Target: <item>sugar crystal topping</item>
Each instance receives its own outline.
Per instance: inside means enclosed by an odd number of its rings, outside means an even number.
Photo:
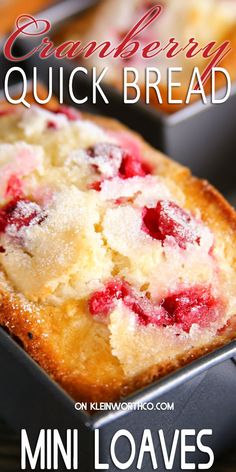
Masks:
[[[40,207],[37,203],[27,200],[19,198],[19,199],[13,200],[0,209],[0,233],[4,233],[14,238],[20,235],[22,229],[26,227],[32,226],[36,224],[40,224],[45,218],[45,213]]]
[[[143,211],[143,225],[142,229],[153,238],[164,242],[168,237],[172,237],[175,241],[182,249],[186,249],[188,244],[196,244],[200,245],[202,237],[204,237],[204,225],[196,220],[190,213],[182,209],[174,202],[166,200],[159,200],[155,208],[145,208]],[[213,245],[213,238],[212,243]]]
[[[159,160],[155,166],[147,165],[148,153],[143,156],[140,142],[127,133],[116,133],[103,128],[70,109],[59,109],[54,113],[33,106],[30,111],[23,111],[13,119],[17,121],[16,142],[4,143],[6,133],[0,136],[0,185],[5,190],[0,196],[0,261],[9,279],[17,290],[30,300],[62,305],[70,300],[83,301],[94,322],[103,322],[109,326],[114,352],[120,353],[115,329],[120,329],[116,313],[121,313],[121,319],[130,319],[137,330],[164,329],[185,336],[193,336],[195,324],[199,329],[211,329],[215,322],[222,318],[223,303],[219,302],[222,296],[221,279],[214,249],[215,242],[212,232],[202,221],[200,215],[185,209],[185,197],[181,189],[175,190],[176,184],[159,172]]]

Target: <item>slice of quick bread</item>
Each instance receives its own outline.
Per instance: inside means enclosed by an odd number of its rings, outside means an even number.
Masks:
[[[63,107],[50,111],[33,105],[29,111],[20,106],[8,108],[3,105],[0,121],[0,323],[19,339],[28,353],[76,400],[106,401],[116,399],[127,394],[235,338],[236,334],[236,283],[235,268],[236,216],[234,211],[217,191],[206,182],[192,177],[189,170],[170,160],[144,142],[142,138],[119,123],[110,119],[80,114],[75,110]]]
[[[127,53],[131,51],[133,46],[127,47],[121,56],[114,58],[112,54],[107,54],[101,59],[98,54],[101,50],[84,60],[84,65],[88,67],[96,66],[98,71],[108,66],[104,79],[108,83],[121,91],[123,87],[123,67],[134,67],[137,72],[136,78],[141,91],[142,98],[146,100],[145,68],[159,68],[161,79],[158,86],[163,103],[159,102],[159,97],[154,89],[150,88],[150,103],[169,113],[173,113],[184,106],[194,67],[198,67],[201,75],[211,61],[218,47],[225,41],[230,41],[229,53],[223,57],[217,65],[224,68],[228,71],[232,81],[236,79],[235,68],[236,52],[236,3],[231,0],[190,0],[183,2],[176,0],[129,0],[103,0],[80,17],[69,22],[57,33],[55,38],[58,43],[70,40],[78,40],[85,44],[95,40],[99,45],[106,41],[111,41],[111,49],[118,46],[134,26],[153,7],[160,5],[162,9],[161,14],[148,26],[131,40],[140,42],[140,49],[131,57],[126,57]],[[198,51],[213,41],[215,45],[208,58],[204,58],[202,53],[194,54],[193,58],[186,58],[187,45],[191,37],[199,43]],[[167,71],[169,67],[183,68],[173,74],[172,82],[177,82],[171,91],[172,100],[181,100],[182,102],[168,103]],[[171,49],[167,45],[171,38],[180,43],[177,50],[173,51],[173,57],[169,58],[165,54]],[[216,73],[216,89],[226,86],[225,76],[221,73]],[[149,44],[153,44],[153,48],[144,59],[141,54],[141,49]],[[206,95],[211,93],[211,79],[209,78],[204,86]],[[158,77],[153,70],[150,74],[150,82],[155,83]],[[155,55],[155,42],[160,42],[160,52]],[[194,94],[190,98],[191,103],[201,96]],[[134,79],[133,71],[127,75],[131,83]],[[135,89],[128,87],[128,94],[136,94]],[[151,14],[142,24],[146,23],[155,16]]]

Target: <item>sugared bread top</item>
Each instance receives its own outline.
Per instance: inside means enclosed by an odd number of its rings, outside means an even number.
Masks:
[[[81,114],[70,108],[63,107],[50,111],[33,105],[30,110],[20,107],[2,108],[0,125],[0,323],[21,340],[26,350],[77,400],[112,400],[128,393],[173,370],[235,337],[236,300],[235,295],[235,235],[236,223],[235,212],[209,184],[192,177],[188,170],[168,159],[145,143],[143,139],[114,120]]]

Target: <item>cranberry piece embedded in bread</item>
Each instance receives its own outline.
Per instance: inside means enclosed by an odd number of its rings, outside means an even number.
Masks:
[[[201,327],[210,327],[208,326],[218,318],[221,303],[213,296],[209,287],[200,287],[190,287],[178,293],[175,293],[167,297],[164,301],[162,306],[172,318],[175,325],[176,324],[181,325],[184,331],[188,332],[193,324],[197,324]]]
[[[29,200],[16,198],[17,199],[12,200],[0,209],[0,233],[5,232],[8,226],[13,225],[16,231],[17,231],[23,227],[28,226],[32,224],[40,224],[44,220],[45,216],[38,204]]]
[[[161,200],[157,204],[155,208],[145,208],[143,212],[143,230],[153,238],[161,241],[165,240],[167,236],[172,236],[180,247],[184,249],[186,248],[187,243],[195,243],[200,244],[199,226],[194,217],[180,207],[174,202]]]
[[[212,295],[210,287],[194,286],[170,295],[166,297],[161,305],[154,304],[147,297],[138,295],[126,281],[115,280],[108,283],[103,290],[95,292],[89,300],[89,310],[92,315],[101,318],[108,316],[114,308],[116,301],[122,300],[125,306],[137,315],[138,322],[145,326],[152,324],[158,326],[162,326],[179,325],[184,331],[189,332],[192,325],[196,324],[202,327],[207,327],[218,318],[222,304]]]
[[[137,176],[144,177],[150,173],[150,167],[144,163],[143,164],[137,156],[133,156],[130,152],[123,148],[114,144],[108,143],[98,143],[98,144],[88,149],[87,152],[90,157],[94,158],[94,166],[99,173],[103,175],[105,169],[108,174],[109,172],[109,178],[118,176],[123,179],[131,178]],[[95,186],[95,190],[100,190],[99,186]],[[108,175],[104,175],[106,179]]]
[[[150,169],[137,159],[127,152],[124,152],[124,153],[121,165],[119,171],[119,175],[120,177],[125,179],[130,178],[137,176],[143,177],[148,174],[150,173]]]
[[[22,183],[21,181],[16,175],[12,175],[9,179],[7,185],[5,193],[5,195],[8,199],[9,197],[13,199],[19,199],[23,197]]]
[[[103,290],[95,292],[89,300],[89,307],[90,313],[94,316],[103,317],[109,315],[114,308],[116,301],[121,300],[132,311],[137,315],[139,323],[143,325],[154,324],[160,326],[172,324],[172,315],[169,315],[163,307],[157,305],[157,306],[150,302],[147,297],[136,294],[130,285],[124,281],[115,280],[108,283]]]
[[[88,188],[91,189],[98,191],[101,191],[102,185],[102,181],[96,181],[92,182],[91,184],[89,184]]]
[[[114,306],[115,301],[120,299],[124,299],[128,295],[129,291],[128,284],[122,281],[116,280],[109,282],[103,290],[95,292],[92,296],[89,301],[89,309],[91,314],[96,316],[97,315],[107,315],[110,313]]]

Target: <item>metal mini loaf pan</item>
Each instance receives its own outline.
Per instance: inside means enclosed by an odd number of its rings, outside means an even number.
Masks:
[[[100,462],[108,465],[111,472],[122,470],[112,463],[110,453],[110,445],[113,437],[117,431],[125,430],[132,434],[137,448],[137,453],[131,466],[126,469],[130,472],[138,471],[137,464],[138,448],[145,429],[150,430],[153,439],[159,470],[166,471],[158,438],[158,430],[163,430],[168,451],[170,451],[175,430],[192,429],[197,434],[203,430],[212,430],[212,434],[204,439],[204,445],[212,449],[216,458],[235,443],[236,435],[236,409],[235,400],[236,378],[236,366],[233,358],[236,354],[236,342],[232,342],[228,345],[196,361],[147,387],[128,398],[124,401],[146,405],[167,404],[174,405],[174,409],[161,411],[155,410],[107,411],[93,415],[80,411],[76,411],[74,402],[23,350],[7,333],[0,328],[0,352],[1,386],[0,393],[1,415],[18,433],[22,429],[26,429],[33,450],[41,429],[58,429],[63,439],[68,429],[79,429],[79,471],[92,472],[96,470],[94,464],[94,430],[99,429],[99,444]],[[126,439],[120,439],[116,445],[116,457],[122,464],[128,460],[130,453],[130,444]],[[205,463],[208,457],[197,449],[188,456],[188,462],[198,465]],[[181,454],[180,443],[178,443],[172,471],[181,472]],[[149,454],[145,454],[141,469],[149,472],[154,471]],[[195,438],[188,438],[188,445],[195,445]],[[62,461],[59,465],[60,472],[67,470]]]
[[[145,405],[148,401],[156,405],[157,403],[174,404],[174,409],[162,410],[104,411],[91,415],[85,411],[76,411],[75,401],[28,356],[18,343],[0,328],[0,358],[1,380],[0,396],[1,414],[16,431],[26,429],[33,449],[41,429],[58,429],[61,435],[65,435],[67,429],[79,429],[79,471],[92,472],[96,470],[94,466],[94,430],[99,428],[100,438],[100,461],[108,465],[111,472],[121,470],[112,463],[110,452],[110,445],[112,438],[116,432],[123,429],[131,433],[137,446],[136,456],[131,466],[127,469],[131,472],[137,471],[138,446],[145,429],[150,430],[154,441],[159,470],[165,471],[163,456],[158,439],[158,430],[163,429],[168,449],[170,451],[175,430],[192,429],[197,433],[204,429],[212,430],[212,434],[205,439],[204,444],[211,447],[216,457],[233,445],[236,439],[236,405],[235,401],[236,381],[236,341],[229,344],[201,358],[157,381],[122,401]],[[126,462],[130,452],[129,441],[122,439],[117,442],[116,454],[120,462]],[[197,449],[189,454],[189,462],[198,464],[206,462],[207,456]],[[173,467],[174,472],[181,472],[181,457],[180,442],[178,444]],[[146,472],[151,472],[153,467],[148,454],[144,458],[142,469]],[[67,470],[62,462],[59,467],[60,471]],[[116,117],[116,108],[112,112]]]

